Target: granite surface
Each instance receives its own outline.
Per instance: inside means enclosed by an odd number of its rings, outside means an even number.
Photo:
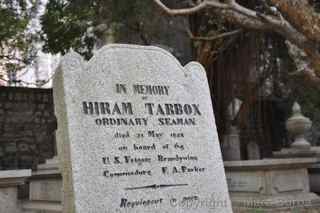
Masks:
[[[159,48],[128,45],[108,45],[97,52],[89,62],[85,62],[77,53],[71,53],[63,58],[54,81],[54,93],[55,109],[58,120],[57,138],[59,155],[62,161],[64,200],[64,212],[73,213],[85,213],[144,212],[163,213],[167,212],[228,213],[232,212],[223,165],[215,122],[205,70],[199,63],[191,62],[184,67],[169,53]]]

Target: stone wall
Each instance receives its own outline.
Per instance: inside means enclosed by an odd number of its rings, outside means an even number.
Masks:
[[[54,155],[56,120],[54,115],[52,91],[51,89],[41,89],[9,87],[0,87],[0,170],[13,169],[35,168],[36,165],[43,162]]]

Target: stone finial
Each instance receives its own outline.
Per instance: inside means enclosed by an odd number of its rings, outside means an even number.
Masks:
[[[296,101],[293,105],[292,109],[293,115],[301,115],[302,114],[301,111],[301,107]]]
[[[295,102],[292,108],[292,116],[288,119],[286,123],[286,127],[290,135],[294,138],[294,142],[291,145],[292,148],[301,149],[310,149],[311,145],[305,138],[304,136],[307,131],[311,129],[312,123],[310,119],[306,117],[302,114],[300,105],[296,102]]]

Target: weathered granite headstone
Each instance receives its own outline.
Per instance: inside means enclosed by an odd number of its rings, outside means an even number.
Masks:
[[[200,64],[192,62],[184,67],[169,53],[159,48],[124,45],[110,45],[103,48],[89,62],[85,62],[77,53],[71,53],[63,58],[54,82],[55,108],[58,120],[58,151],[63,163],[64,197],[64,212],[91,213],[140,212],[167,212],[232,213],[215,122],[205,70]]]

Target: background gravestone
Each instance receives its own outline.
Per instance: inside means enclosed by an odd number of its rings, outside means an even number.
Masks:
[[[184,67],[169,53],[159,48],[127,45],[110,45],[101,49],[89,62],[85,62],[77,53],[71,53],[63,58],[54,82],[54,93],[56,112],[58,120],[58,151],[63,162],[64,198],[64,212],[90,213],[119,212],[201,212],[214,212],[219,213],[232,212],[227,187],[206,75],[204,69],[200,64],[192,62]]]

